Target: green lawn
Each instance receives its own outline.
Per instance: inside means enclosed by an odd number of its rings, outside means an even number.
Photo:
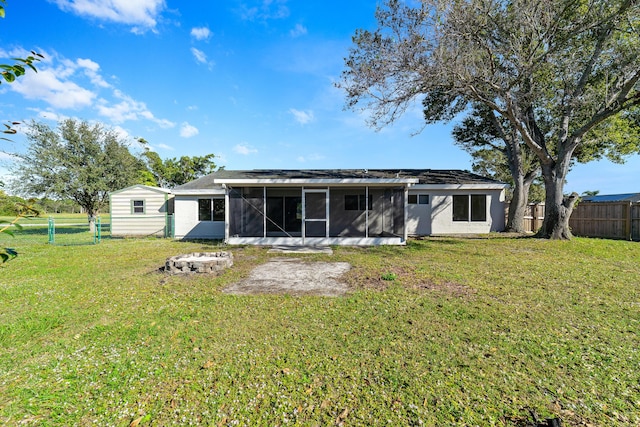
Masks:
[[[541,419],[559,416],[565,426],[627,426],[640,424],[640,243],[583,238],[565,242],[493,237],[484,239],[435,238],[410,242],[406,247],[336,248],[334,255],[294,255],[312,260],[348,261],[354,266],[345,279],[354,289],[347,297],[236,296],[220,293],[223,287],[247,275],[252,268],[271,257],[263,247],[232,248],[236,265],[220,277],[167,276],[157,271],[170,255],[219,248],[207,243],[188,243],[159,239],[105,239],[100,245],[56,246],[39,243],[19,246],[21,235],[0,238],[3,245],[20,247],[20,255],[0,269],[0,425],[142,425],[346,425],[531,426],[533,411]]]

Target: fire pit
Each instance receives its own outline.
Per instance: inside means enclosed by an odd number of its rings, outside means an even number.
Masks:
[[[199,252],[197,253],[185,254],[167,258],[165,265],[165,272],[173,274],[192,273],[215,273],[223,270],[233,265],[233,255],[229,252]]]

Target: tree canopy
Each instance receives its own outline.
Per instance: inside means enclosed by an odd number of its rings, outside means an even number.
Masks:
[[[144,164],[129,151],[128,143],[120,138],[117,133],[97,123],[68,119],[60,122],[57,129],[53,129],[46,124],[33,121],[27,125],[27,137],[29,144],[27,152],[17,156],[21,159],[13,165],[13,171],[16,178],[13,183],[14,189],[19,193],[41,197],[53,197],[63,199],[72,199],[84,208],[91,219],[107,204],[109,192],[135,184],[140,181]]]
[[[563,188],[572,161],[578,156],[585,161],[604,156],[622,160],[625,155],[640,152],[639,140],[631,138],[638,130],[637,108],[640,103],[639,81],[640,33],[640,3],[632,0],[466,0],[423,0],[418,3],[387,0],[377,10],[378,27],[375,31],[357,30],[340,85],[347,91],[347,105],[352,108],[361,105],[370,110],[372,125],[383,126],[393,121],[418,99],[423,102],[426,123],[448,120],[467,110],[471,102],[482,104],[497,116],[507,121],[521,140],[539,160],[545,185],[546,218],[539,235],[554,238],[571,238],[568,222],[577,195],[564,196]]]
[[[172,188],[176,186],[181,185],[215,171],[216,165],[214,161],[215,155],[209,154],[202,156],[182,156],[179,158],[168,158],[164,160],[155,152],[148,149],[143,152],[142,156],[148,169],[151,174],[156,185],[165,188]],[[142,144],[147,142],[141,139]]]

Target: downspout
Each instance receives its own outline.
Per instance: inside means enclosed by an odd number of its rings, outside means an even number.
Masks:
[[[222,187],[225,191],[225,231],[224,242],[228,244],[229,238],[229,218],[230,220],[229,208],[230,204],[229,199],[229,190],[226,184],[222,184]]]
[[[365,238],[369,238],[369,211],[368,207],[369,201],[369,186],[365,186]]]
[[[169,217],[168,218],[169,213],[168,194],[164,192],[164,196],[165,216],[165,223],[164,238],[168,238],[169,236],[169,221],[168,223]]]
[[[408,239],[408,226],[407,228],[408,220],[408,189],[413,185],[410,183],[405,186],[404,197],[404,201],[403,205],[404,213],[403,235],[403,241],[406,243]]]

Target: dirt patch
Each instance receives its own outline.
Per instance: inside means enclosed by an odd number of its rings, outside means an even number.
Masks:
[[[247,295],[252,294],[278,294],[301,295],[339,296],[347,292],[348,286],[340,280],[341,276],[351,268],[350,264],[345,262],[307,262],[293,258],[275,258],[253,269],[248,278],[223,290],[226,293]]]

